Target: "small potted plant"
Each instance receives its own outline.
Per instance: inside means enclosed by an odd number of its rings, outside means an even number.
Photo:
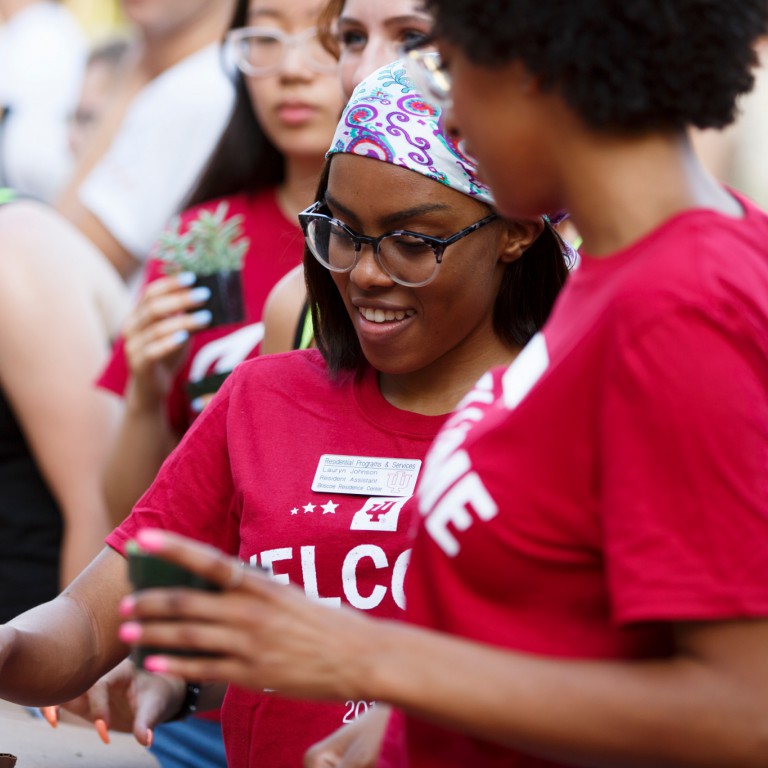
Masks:
[[[242,289],[241,272],[244,257],[250,243],[242,233],[242,215],[227,218],[228,204],[222,201],[214,211],[202,210],[183,234],[179,231],[180,221],[177,216],[159,239],[158,258],[165,262],[165,271],[170,274],[186,271],[192,272],[197,276],[195,285],[209,287],[211,296],[203,307],[213,314],[209,327],[242,321],[245,315]]]

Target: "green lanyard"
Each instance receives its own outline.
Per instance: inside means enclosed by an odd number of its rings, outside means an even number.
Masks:
[[[13,189],[9,188],[0,187],[0,205],[8,203],[12,201],[16,198],[16,193]]]

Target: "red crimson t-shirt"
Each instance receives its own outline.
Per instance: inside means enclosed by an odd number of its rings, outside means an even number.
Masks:
[[[169,423],[177,434],[182,435],[196,415],[190,407],[191,399],[186,387],[188,382],[197,381],[212,373],[229,371],[238,363],[257,354],[263,335],[262,313],[267,296],[279,279],[301,262],[304,242],[298,223],[290,220],[280,211],[274,188],[254,194],[241,194],[210,201],[187,210],[181,214],[180,231],[184,232],[202,210],[213,211],[223,202],[228,203],[227,220],[238,215],[242,217],[243,236],[251,242],[244,260],[242,275],[245,321],[201,330],[191,336],[188,354],[175,379],[168,402]],[[98,380],[98,385],[120,395],[124,393],[130,373],[125,355],[124,342],[121,337],[116,343],[110,360]],[[145,285],[165,275],[162,261],[153,258],[148,262]]]
[[[137,504],[129,518],[107,540],[118,551],[143,526],[162,527],[217,546],[247,562],[264,566],[278,582],[300,585],[311,599],[333,607],[344,604],[388,618],[403,617],[403,586],[415,521],[413,497],[370,493],[377,482],[408,493],[407,477],[415,479],[419,465],[445,417],[404,412],[388,403],[379,392],[377,371],[367,367],[360,374],[344,373],[332,381],[319,351],[312,350],[265,356],[244,362],[235,370],[162,467],[153,485]],[[283,699],[277,694],[252,692],[230,687],[221,714],[229,764],[232,768],[301,765],[305,749],[367,710],[372,702],[358,701],[330,704]],[[314,477],[324,453],[334,456],[325,480]]]
[[[630,247],[607,258],[585,256],[559,300],[549,322],[507,370],[493,372],[504,393],[493,405],[482,386],[447,423],[429,454],[418,492],[422,520],[406,585],[408,620],[423,626],[507,648],[551,657],[581,659],[638,659],[662,657],[672,651],[672,622],[768,617],[768,217],[744,199],[745,217],[738,219],[699,209],[682,213]],[[544,766],[553,764],[408,717],[406,726],[410,768],[457,766]]]

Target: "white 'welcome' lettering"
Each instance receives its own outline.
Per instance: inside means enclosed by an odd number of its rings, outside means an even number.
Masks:
[[[361,610],[370,610],[379,606],[389,591],[396,606],[405,609],[404,581],[410,559],[411,549],[406,550],[398,554],[392,566],[386,552],[380,546],[364,544],[353,548],[346,554],[341,568],[340,581],[341,588],[350,605]],[[316,555],[316,546],[305,545],[299,548],[303,587],[306,594],[312,600],[334,607],[341,606],[341,596],[320,595],[318,587]],[[294,547],[266,550],[249,558],[250,565],[261,565],[276,582],[288,584],[291,577],[286,573],[274,573],[273,563],[294,559]],[[366,559],[371,560],[375,569],[382,572],[380,579],[372,584],[369,594],[361,594],[360,563]],[[366,584],[371,585],[371,578],[366,578]]]

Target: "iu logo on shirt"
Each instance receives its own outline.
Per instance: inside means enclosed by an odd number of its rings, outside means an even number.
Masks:
[[[398,497],[394,498],[378,497],[372,497],[367,500],[362,508],[355,513],[350,526],[350,530],[362,530],[395,532],[397,528],[401,510],[410,497]]]

